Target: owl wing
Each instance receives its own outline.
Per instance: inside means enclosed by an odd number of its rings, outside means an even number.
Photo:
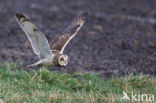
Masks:
[[[34,53],[40,57],[38,58],[46,58],[51,59],[53,55],[49,45],[48,41],[45,36],[39,29],[35,27],[36,26],[32,24],[28,18],[21,14],[16,14],[16,19],[18,22],[18,23],[22,29],[25,33],[28,38],[28,39],[30,42],[34,52],[36,52]]]
[[[52,50],[56,50],[60,52],[61,53],[63,53],[64,49],[68,43],[77,33],[84,23],[87,17],[88,13],[89,12],[84,12],[79,15],[81,16],[79,16],[73,20],[73,21],[60,35],[56,36],[57,37],[53,40],[52,41],[50,44],[50,46]]]

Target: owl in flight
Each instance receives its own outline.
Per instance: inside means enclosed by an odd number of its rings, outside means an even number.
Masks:
[[[32,48],[34,52],[40,59],[39,61],[33,64],[27,66],[27,67],[38,66],[50,66],[57,67],[66,66],[68,62],[68,57],[65,53],[64,55],[63,52],[65,48],[68,43],[77,33],[84,23],[87,17],[88,13],[89,12],[82,12],[78,17],[74,19],[72,23],[61,33],[58,35],[52,40],[50,44],[49,45],[48,41],[43,33],[34,25],[33,25],[27,17],[21,14],[16,14],[16,16],[15,16],[18,23],[22,29],[25,33],[28,38],[29,42],[30,41]]]

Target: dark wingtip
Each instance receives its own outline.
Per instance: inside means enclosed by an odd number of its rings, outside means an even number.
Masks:
[[[30,21],[27,17],[22,14],[16,13],[15,16],[20,22],[29,21]]]
[[[22,14],[16,13],[15,16],[17,19],[25,18],[26,17]]]
[[[80,15],[80,16],[84,21],[88,16],[88,11],[83,11]]]

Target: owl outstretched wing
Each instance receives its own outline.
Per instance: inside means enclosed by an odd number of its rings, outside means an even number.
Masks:
[[[18,22],[18,23],[22,29],[25,33],[28,38],[28,39],[30,42],[34,52],[36,52],[34,53],[40,57],[38,58],[46,58],[51,59],[53,55],[49,45],[48,41],[45,36],[36,26],[32,24],[28,18],[21,14],[16,14],[16,19]]]
[[[52,50],[56,50],[60,52],[61,53],[63,53],[64,49],[68,43],[77,33],[84,23],[88,15],[88,12],[84,12],[82,13],[81,13],[78,17],[74,19],[72,23],[60,34],[53,40],[52,41],[50,44],[50,46]]]

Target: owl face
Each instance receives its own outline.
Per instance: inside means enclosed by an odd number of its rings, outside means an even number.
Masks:
[[[58,59],[58,64],[61,66],[66,66],[68,63],[68,56],[64,54],[63,54],[59,56]]]

